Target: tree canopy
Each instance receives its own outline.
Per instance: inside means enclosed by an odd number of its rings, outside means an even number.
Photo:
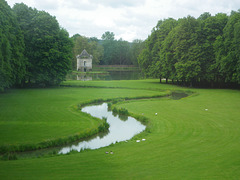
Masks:
[[[0,2],[0,58],[0,90],[2,91],[6,88],[19,85],[23,86],[27,83],[37,85],[46,86],[58,84],[65,79],[67,73],[71,66],[72,48],[72,42],[67,31],[60,27],[58,22],[55,17],[44,11],[39,11],[27,6],[23,3],[14,5],[13,9],[10,8],[5,0]]]
[[[115,40],[115,34],[112,32],[107,31],[102,35],[102,39],[100,40],[95,37],[91,37],[89,38],[82,36],[78,34],[73,35],[72,37],[74,45],[73,50],[72,69],[75,70],[76,68],[76,56],[81,53],[85,48],[89,54],[93,55],[93,64],[96,65],[100,64],[101,65],[138,65],[138,61],[137,58],[140,53],[144,47],[143,45],[143,41],[139,40],[135,40],[131,43],[120,38],[119,40]]]
[[[121,39],[117,40],[116,41],[115,36],[113,32],[106,31],[102,36],[102,39],[101,43],[103,47],[104,51],[103,57],[101,58],[100,63],[100,64],[107,65],[137,65],[138,63],[137,59],[138,55],[144,47],[140,45],[144,43],[143,42],[139,40],[135,40],[131,43],[127,42],[120,38]]]
[[[14,85],[18,85],[22,83],[22,79],[23,79],[26,73],[26,63],[27,65],[26,59],[24,56],[24,39],[16,17],[12,10],[5,1],[0,1],[0,91],[2,91],[6,88],[8,88]]]
[[[213,16],[209,13],[204,13],[197,18],[189,16],[176,20],[171,18],[159,20],[149,36],[145,41],[135,40],[131,43],[120,39],[116,41],[114,33],[108,31],[103,34],[101,41],[94,37],[88,38],[77,34],[70,38],[68,33],[65,29],[61,28],[55,17],[44,11],[40,11],[34,8],[29,7],[23,3],[17,4],[11,9],[5,0],[0,1],[0,91],[13,86],[35,85],[46,86],[58,84],[65,79],[67,72],[72,69],[76,70],[76,56],[86,49],[89,53],[93,55],[93,64],[112,65],[139,65],[146,77],[156,77],[162,79],[170,80],[174,83],[195,86],[221,87],[226,86],[239,86],[240,80],[240,10],[234,11],[229,15],[219,13]]]
[[[42,87],[59,84],[60,82],[64,80],[68,71],[76,69],[76,56],[86,49],[89,53],[93,55],[93,64],[102,64],[113,65],[111,64],[121,65],[138,64],[137,57],[143,48],[143,41],[137,41],[130,43],[121,39],[116,40],[113,32],[106,31],[102,36],[102,40],[93,37],[89,38],[77,34],[70,38],[68,33],[65,29],[61,28],[55,17],[44,11],[40,11],[34,8],[29,7],[23,3],[16,3],[12,9],[5,0],[0,2],[0,61],[0,91],[13,86],[42,86]]]
[[[204,13],[197,19],[190,16],[178,19],[179,20],[170,19],[160,20],[153,29],[151,34],[145,42],[145,47],[139,56],[138,59],[139,64],[146,76],[157,77],[161,79],[164,78],[168,82],[169,78],[174,83],[196,86],[223,86],[230,85],[232,86],[240,84],[240,53],[239,49],[240,15],[240,11],[236,12],[233,11],[230,16],[220,13],[213,16],[209,13]]]
[[[44,86],[59,84],[63,80],[64,80],[67,73],[71,66],[71,59],[72,43],[69,37],[68,32],[60,27],[58,22],[55,17],[44,11],[39,11],[26,6],[26,5],[22,3],[20,4],[15,4],[13,9],[17,16],[18,23],[23,31],[25,46],[25,56],[28,61],[27,68],[28,72],[25,80],[28,80],[28,83],[38,84],[42,84]]]

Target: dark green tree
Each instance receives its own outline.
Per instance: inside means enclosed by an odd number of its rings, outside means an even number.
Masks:
[[[130,50],[130,43],[126,41],[124,41],[121,39],[119,39],[116,43],[116,53],[114,58],[114,62],[111,64],[122,65],[130,65],[131,63],[130,58],[129,60]]]
[[[226,14],[220,14],[220,13],[215,16],[207,16],[204,20],[200,19],[200,27],[198,31],[198,39],[197,37],[198,44],[197,42],[198,53],[196,54],[196,58],[200,61],[201,65],[200,81],[205,84],[210,82],[213,86],[213,83],[217,81],[220,77],[219,70],[216,61],[215,51],[214,48],[214,44],[218,36],[220,36],[223,34],[223,30],[227,22],[228,18]]]
[[[24,45],[23,36],[20,28],[17,22],[16,17],[11,8],[10,8],[5,0],[1,0],[3,1],[0,1],[0,91],[2,91],[6,88],[8,88],[14,85],[17,85],[22,84],[23,80],[24,75],[25,77],[26,71],[26,60],[24,57],[23,53],[24,49]]]
[[[223,31],[223,35],[219,37],[218,38],[216,44],[215,42],[215,46],[217,57],[217,61],[220,67],[220,71],[222,74],[225,80],[225,82],[232,83],[236,83],[240,84],[240,45],[239,41],[240,35],[240,11],[237,12],[233,11],[230,16],[226,25]]]
[[[163,21],[159,21],[156,28],[157,28],[158,32],[158,43],[156,43],[158,51],[156,58],[155,56],[155,61],[153,62],[152,67],[151,74],[154,74],[154,76],[160,78],[160,82],[163,76],[166,80],[167,83],[169,78],[174,79],[175,77],[175,73],[176,73],[174,65],[175,63],[173,58],[172,41],[172,35],[171,33],[173,29],[177,26],[178,22],[175,20],[171,18],[170,18]]]
[[[155,44],[157,41],[157,34],[155,28],[154,30],[153,28],[152,33],[144,42],[145,48],[143,49],[138,57],[138,62],[141,69],[145,76],[150,76],[151,68],[152,63],[153,65],[154,57],[156,57],[157,56],[156,51],[153,50],[153,48]]]
[[[198,51],[197,46],[197,30],[199,26],[199,22],[194,18],[190,16],[186,18],[180,19],[178,25],[175,29],[175,33],[173,45],[174,49],[174,59],[178,60],[175,64],[176,72],[177,79],[181,80],[184,82],[190,82],[191,84],[195,81],[197,81],[197,79],[201,70],[199,61],[196,57],[197,51]]]
[[[129,54],[130,53],[129,57],[130,56],[131,63],[136,66],[138,66],[138,57],[140,53],[141,53],[144,48],[144,41],[143,41],[139,39],[137,39],[133,40],[133,42],[131,44],[130,50]]]
[[[142,51],[138,57],[138,61],[140,68],[141,66],[141,70],[145,75],[146,76],[148,74],[150,66],[151,66],[151,55],[149,50],[146,46],[146,48],[142,50]]]
[[[59,25],[55,17],[44,11],[40,11],[28,7],[22,3],[20,4],[16,4],[13,9],[17,16],[21,29],[23,30],[25,43],[25,56],[28,60],[28,64],[27,69],[28,73],[26,77],[29,83],[39,85],[46,86],[50,85],[59,84],[61,80],[65,79],[67,72],[70,68],[72,51],[72,43],[67,32],[59,27]]]
[[[171,79],[173,83],[176,79],[177,82],[182,81],[184,85],[205,86],[209,86],[214,87],[218,86],[235,85],[240,84],[240,40],[240,10],[236,12],[234,10],[229,17],[226,14],[220,13],[213,16],[209,13],[204,13],[197,19],[190,16],[176,20],[172,19],[160,20],[155,28],[153,28],[152,32],[145,42],[145,48],[143,49],[138,57],[139,64],[146,76],[156,77],[160,78]]]
[[[104,50],[103,46],[100,44],[99,44],[98,40],[94,38],[90,38],[89,41],[90,48],[89,53],[93,55],[93,64],[98,65],[103,56]]]
[[[115,34],[112,32],[111,32],[108,31],[104,33],[101,38],[103,39],[101,40],[110,41],[114,41],[115,39]]]
[[[101,58],[100,64],[105,65],[131,65],[133,64],[131,60],[131,43],[125,41],[121,38],[118,40],[116,40],[114,36],[115,36],[113,32],[106,31],[102,36],[101,44],[103,45],[104,53],[102,59]]]
[[[169,33],[174,29],[177,24],[177,21],[171,18],[164,20],[159,20],[155,28],[153,28],[151,36],[149,36],[145,43],[145,44],[147,51],[143,50],[139,57],[139,61],[140,65],[144,71],[148,76],[156,77],[161,79],[163,77],[167,79],[170,77],[170,73],[172,72],[173,74],[173,67],[168,66],[167,60],[168,61],[169,60],[169,56],[167,55],[166,57],[167,51],[170,51],[170,47],[165,40],[168,36]]]
[[[113,36],[115,36],[113,32],[110,32],[109,31],[105,32],[102,36],[102,44],[104,49],[104,53],[102,58],[100,64],[107,65],[115,64],[113,62],[114,58],[115,60],[117,48],[116,43],[115,37]]]

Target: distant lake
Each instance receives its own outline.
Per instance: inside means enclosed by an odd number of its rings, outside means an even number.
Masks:
[[[140,71],[108,71],[108,73],[84,73],[74,74],[70,74],[67,76],[67,80],[79,80],[83,81],[100,80],[134,80],[141,79],[142,77]]]

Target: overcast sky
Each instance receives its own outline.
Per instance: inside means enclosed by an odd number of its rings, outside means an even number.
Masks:
[[[23,3],[31,7],[35,7],[39,10],[44,10],[56,17],[61,26],[65,28],[71,36],[77,33],[87,37],[96,37],[100,39],[103,33],[107,31],[114,32],[116,40],[117,39],[121,38],[128,41],[139,39],[145,40],[151,33],[152,28],[156,26],[158,20],[165,19],[170,17],[176,19],[190,15],[196,18],[200,16],[203,12],[208,12],[214,15],[217,13],[226,13],[229,15],[231,11],[240,9],[240,0],[6,0],[11,7],[16,3]]]

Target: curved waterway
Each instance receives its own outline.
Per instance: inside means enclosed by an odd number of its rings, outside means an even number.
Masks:
[[[130,139],[137,134],[145,130],[146,126],[145,126],[138,121],[132,117],[125,117],[124,120],[120,120],[123,119],[117,115],[113,115],[113,111],[108,111],[108,107],[107,103],[104,103],[100,105],[95,105],[89,106],[82,108],[82,112],[85,112],[90,114],[91,116],[96,117],[101,119],[106,116],[108,124],[110,125],[108,133],[105,135],[99,135],[95,137],[92,139],[80,142],[76,145],[73,145],[62,148],[59,152],[59,154],[64,154],[68,153],[73,150],[79,151],[86,149],[97,149],[103,147],[109,146],[110,144],[114,144],[117,142],[125,141]]]

